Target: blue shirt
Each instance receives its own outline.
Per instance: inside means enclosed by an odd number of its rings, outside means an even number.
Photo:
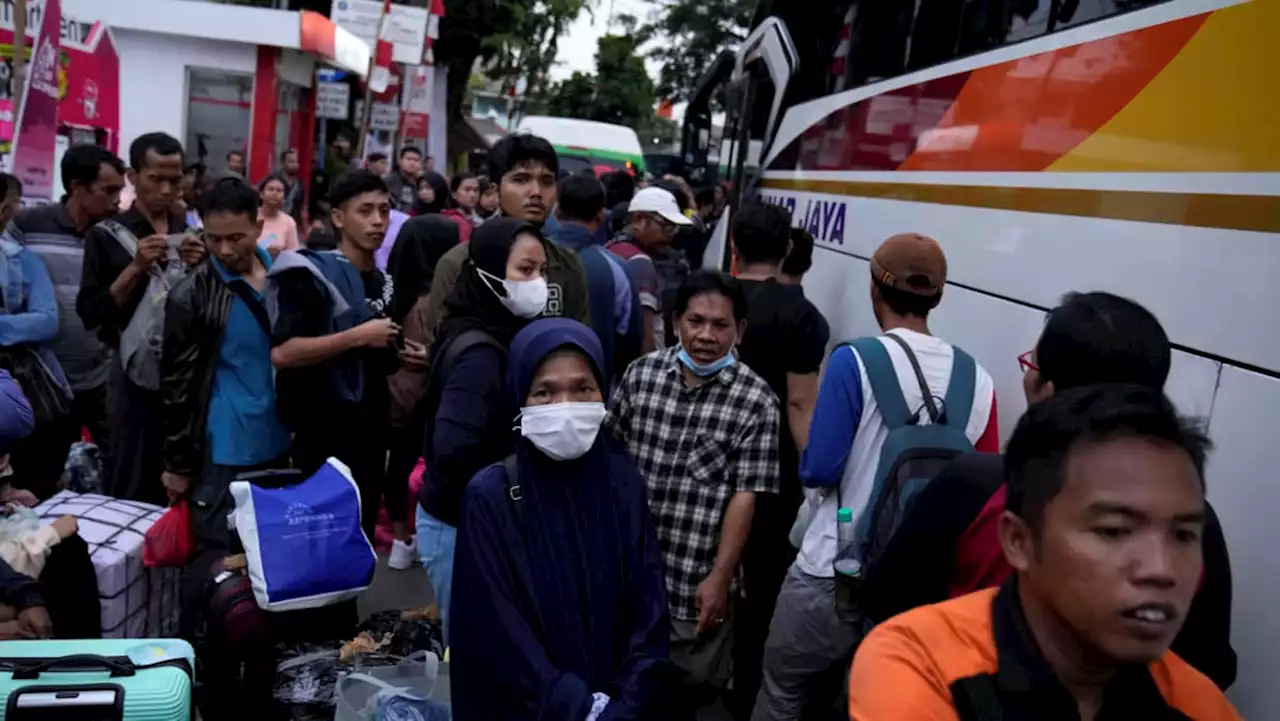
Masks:
[[[851,346],[842,346],[833,352],[821,384],[810,427],[810,437],[803,455],[800,471],[801,482],[808,488],[828,488],[838,486],[842,479],[862,415],[864,402],[859,362]]]
[[[245,300],[246,295],[261,305],[265,317],[264,296],[240,276],[230,272],[214,257],[211,262],[224,281],[235,290],[218,352],[211,400],[208,412],[207,430],[213,463],[228,466],[252,466],[267,463],[284,454],[290,445],[291,435],[277,416],[274,383],[274,370],[270,360],[271,338]],[[260,247],[256,252],[265,267],[271,268],[271,257]]]
[[[631,285],[625,269],[604,249],[598,233],[594,235],[583,225],[575,223],[558,223],[550,230],[544,225],[544,235],[552,240],[581,254],[587,249],[593,247],[599,248],[608,260],[611,273],[614,299],[613,303],[616,332],[621,335],[625,335],[630,324],[631,304]],[[589,287],[594,286],[598,293],[600,279],[587,278]]]

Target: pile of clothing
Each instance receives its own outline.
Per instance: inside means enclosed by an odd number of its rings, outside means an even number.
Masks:
[[[434,654],[437,660],[444,657],[443,631],[437,608],[433,605],[425,608],[402,611],[387,611],[372,615],[359,626],[357,635],[345,643],[317,644],[297,644],[284,648],[277,670],[274,695],[277,705],[286,711],[291,721],[333,721],[335,717],[350,718],[339,713],[340,681],[354,674],[365,676],[388,676],[378,671],[409,664],[427,652]],[[378,704],[359,718],[370,721],[391,721],[403,718],[427,721],[447,721],[451,716],[447,707],[407,688],[400,693],[390,692],[379,694]],[[428,681],[434,683],[435,675],[433,670]]]

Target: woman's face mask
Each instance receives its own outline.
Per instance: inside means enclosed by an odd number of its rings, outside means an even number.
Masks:
[[[478,272],[503,305],[514,315],[523,318],[533,318],[543,312],[547,302],[549,291],[546,279],[542,277],[526,280],[511,280],[499,278],[477,267]],[[499,284],[504,288],[505,296],[496,292],[495,284]]]
[[[562,461],[577,459],[586,454],[594,444],[606,414],[604,402],[568,402],[542,405],[526,406],[521,410],[520,423],[520,433],[548,457]]]

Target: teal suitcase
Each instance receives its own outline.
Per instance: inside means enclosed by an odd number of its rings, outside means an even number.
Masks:
[[[194,718],[192,703],[194,680],[194,651],[186,641],[167,639],[105,639],[93,640],[0,641],[0,721],[187,721]]]

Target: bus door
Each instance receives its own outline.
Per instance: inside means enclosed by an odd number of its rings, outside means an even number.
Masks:
[[[709,242],[703,265],[726,270],[730,266],[728,234],[732,213],[746,199],[752,196],[761,171],[760,160],[767,156],[770,142],[780,121],[787,87],[798,70],[798,56],[785,24],[773,16],[763,20],[743,43],[736,56],[732,74],[725,89],[727,115],[720,157],[721,178],[729,182],[728,205]]]

